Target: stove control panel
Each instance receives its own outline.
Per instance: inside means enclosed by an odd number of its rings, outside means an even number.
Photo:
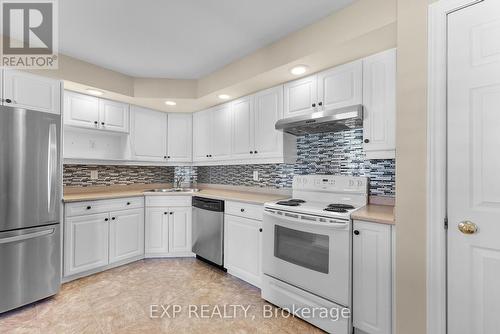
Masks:
[[[293,181],[293,189],[296,190],[321,191],[333,192],[354,193],[366,194],[368,191],[368,177],[361,177],[337,175],[295,175]]]

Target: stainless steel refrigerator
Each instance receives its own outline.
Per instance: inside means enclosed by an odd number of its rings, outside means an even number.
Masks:
[[[61,193],[60,148],[61,116],[32,110],[0,106],[0,313],[4,312],[49,296],[56,294],[60,288],[61,268],[60,210]]]

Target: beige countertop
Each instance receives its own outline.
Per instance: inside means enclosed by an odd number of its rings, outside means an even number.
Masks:
[[[350,217],[354,220],[357,220],[373,222],[377,223],[395,225],[394,206],[386,205],[369,204],[352,213]]]
[[[283,194],[264,193],[248,191],[206,188],[202,189],[198,192],[194,193],[145,193],[145,191],[157,188],[171,188],[171,185],[142,185],[122,186],[102,187],[74,188],[65,187],[63,201],[66,203],[74,202],[100,200],[107,199],[142,196],[199,196],[223,200],[230,200],[257,204],[289,198],[291,196]]]

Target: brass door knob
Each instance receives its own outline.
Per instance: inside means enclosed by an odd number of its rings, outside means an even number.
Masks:
[[[463,221],[458,224],[458,229],[464,234],[473,234],[478,230],[477,225],[472,222],[468,221]]]

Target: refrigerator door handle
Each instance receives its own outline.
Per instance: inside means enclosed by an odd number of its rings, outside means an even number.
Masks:
[[[56,130],[57,132],[56,124],[52,123],[49,127],[48,146],[47,172],[48,193],[47,208],[48,212],[52,212],[52,201],[53,183],[57,173],[56,169],[57,167],[57,146],[56,137],[57,139]]]
[[[4,244],[22,241],[39,237],[52,234],[55,230],[53,227],[52,229],[35,232],[16,236],[8,237],[0,239],[0,244]]]

